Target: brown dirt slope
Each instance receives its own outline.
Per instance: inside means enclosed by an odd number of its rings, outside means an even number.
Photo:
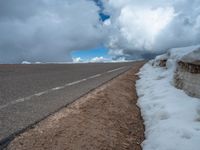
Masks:
[[[145,63],[141,62],[136,62],[132,69],[102,86],[94,90],[76,101],[70,105],[44,120],[31,129],[17,137],[10,144],[6,149],[13,150],[46,150],[44,149],[53,150],[123,150],[128,149],[139,150],[141,149],[140,145],[144,138],[144,130],[143,121],[141,117],[139,108],[136,106],[137,98],[135,86],[135,82],[137,78],[136,74],[141,66]]]

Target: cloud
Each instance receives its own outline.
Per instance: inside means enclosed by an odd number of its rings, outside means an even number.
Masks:
[[[109,54],[112,55],[114,60],[124,59],[127,60],[145,58],[150,58],[172,47],[179,47],[200,44],[200,1],[198,0],[142,0],[102,0],[102,2],[99,0],[59,0],[1,0],[0,5],[0,63],[20,63],[24,60],[31,62],[60,62],[73,61],[70,54],[73,50],[91,49],[101,45],[105,45],[110,49]],[[107,19],[99,18],[100,13]],[[96,60],[102,60],[97,57]]]
[[[101,56],[99,57],[95,57],[90,60],[90,62],[105,62],[109,60]]]
[[[77,57],[71,59],[73,59],[73,63],[95,63],[106,62],[110,62],[113,60],[111,59],[105,58],[102,56],[98,56],[100,57],[94,57],[90,59],[86,59],[88,60],[84,59],[80,58],[82,57]]]
[[[168,0],[170,1],[162,0],[145,0],[141,1],[137,0],[103,0],[105,7],[105,12],[110,14],[110,24],[107,25],[107,29],[110,25],[110,33],[107,45],[110,49],[110,53],[116,57],[124,57],[124,56],[128,59],[144,57],[150,57],[162,52],[169,48],[186,46],[190,45],[199,44],[200,42],[200,0]]]
[[[21,64],[32,64],[30,62],[26,61],[22,61]]]
[[[75,63],[81,63],[85,61],[80,57],[75,57],[77,58],[72,58],[74,64]]]
[[[41,61],[39,62],[62,61],[71,61],[70,52],[74,50],[94,48],[95,47],[104,41],[105,32],[99,19],[99,8],[93,1],[87,0],[80,0],[76,1],[68,0],[22,0],[18,1],[14,0],[7,1],[0,1],[0,63],[19,63],[25,60],[32,62]]]

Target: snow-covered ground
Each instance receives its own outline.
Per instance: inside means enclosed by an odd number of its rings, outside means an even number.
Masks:
[[[160,56],[146,64],[140,71],[139,75],[141,79],[137,81],[137,91],[139,98],[138,104],[141,110],[145,125],[145,134],[146,138],[142,145],[144,150],[200,150],[200,99],[191,97],[187,95],[184,91],[177,89],[173,86],[173,77],[174,71],[176,67],[176,62],[187,54],[189,54],[200,47],[200,46],[194,46],[192,47],[183,48],[179,49],[171,49],[166,55]],[[159,67],[156,65],[151,65],[156,62],[158,61],[156,60],[167,57],[168,59],[166,68]]]

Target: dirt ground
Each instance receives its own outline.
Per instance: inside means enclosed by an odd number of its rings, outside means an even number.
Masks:
[[[139,62],[134,65],[132,69],[98,88],[94,90],[58,112],[42,121],[31,129],[20,135],[13,140],[7,148],[9,150],[80,150],[141,150],[140,145],[144,139],[144,130],[143,121],[141,117],[139,108],[136,106],[137,98],[135,86],[135,82],[137,78],[136,74],[141,66],[145,63]]]

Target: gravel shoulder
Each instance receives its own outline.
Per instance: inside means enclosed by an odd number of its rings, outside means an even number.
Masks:
[[[29,149],[38,150],[43,150],[47,149],[54,150],[79,150],[77,149],[86,150],[86,149],[93,150],[123,150],[128,149],[141,150],[140,145],[144,139],[144,130],[143,121],[141,117],[140,111],[136,104],[137,102],[137,96],[135,87],[135,83],[138,78],[135,74],[137,73],[144,62],[136,62],[130,70],[87,94],[73,103],[62,109],[58,112],[50,116],[36,125],[32,128],[18,136],[10,143],[6,149],[11,150],[25,150]]]

